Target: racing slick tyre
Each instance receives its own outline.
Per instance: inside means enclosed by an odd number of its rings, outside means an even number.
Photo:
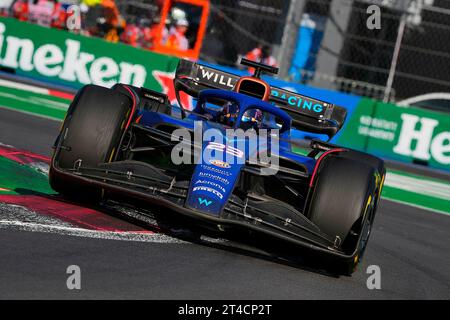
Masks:
[[[358,263],[362,257],[367,244],[374,216],[378,196],[376,182],[377,168],[362,161],[351,157],[338,155],[326,157],[319,169],[309,208],[309,219],[323,231],[334,239],[336,247],[352,257],[344,260],[337,259],[330,264],[330,271],[342,274],[349,275],[354,272]]]
[[[130,98],[124,94],[100,86],[88,85],[79,92],[70,106],[59,137],[57,143],[61,145],[60,151],[55,154],[50,170],[49,179],[51,187],[56,191],[65,196],[79,198],[86,201],[96,201],[101,198],[102,190],[96,187],[83,185],[77,182],[67,180],[53,168],[53,163],[60,169],[73,169],[79,163],[84,167],[88,166],[94,167],[101,163],[109,162],[114,156],[123,133],[132,108],[132,104]]]

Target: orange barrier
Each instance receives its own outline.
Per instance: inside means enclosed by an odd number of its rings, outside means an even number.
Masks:
[[[206,29],[207,22],[209,14],[209,0],[166,0],[161,12],[161,17],[160,22],[158,26],[156,39],[153,47],[152,51],[164,54],[173,55],[179,57],[194,59],[198,59],[200,52],[204,36]],[[168,16],[172,7],[178,3],[187,4],[200,7],[202,10],[200,21],[197,33],[196,40],[194,47],[187,50],[179,50],[167,47],[162,41],[162,37],[163,31],[165,27],[165,23]]]

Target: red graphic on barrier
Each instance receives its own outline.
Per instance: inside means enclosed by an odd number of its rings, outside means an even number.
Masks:
[[[168,98],[171,104],[178,104],[176,97],[175,89],[173,83],[174,73],[168,73],[160,71],[153,71],[153,75],[158,82],[163,88],[163,93],[168,95]],[[180,92],[180,101],[184,109],[191,110],[193,109],[193,105],[192,98],[184,92]]]

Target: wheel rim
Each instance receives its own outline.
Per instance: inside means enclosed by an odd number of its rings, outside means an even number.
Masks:
[[[369,215],[365,222],[362,230],[362,234],[360,242],[359,259],[361,259],[365,251],[371,232],[372,225],[373,207],[372,207]]]

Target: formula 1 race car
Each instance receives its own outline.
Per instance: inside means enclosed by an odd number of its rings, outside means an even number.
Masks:
[[[369,237],[385,176],[384,162],[373,156],[315,139],[307,141],[294,139],[297,132],[309,132],[333,137],[343,126],[347,111],[342,107],[269,85],[260,76],[262,72],[277,73],[276,68],[243,59],[242,64],[256,69],[253,76],[241,77],[186,60],[179,61],[174,81],[178,105],[169,103],[167,95],[148,89],[119,84],[110,89],[89,84],[80,90],[71,104],[56,142],[49,177],[52,188],[65,196],[95,200],[118,198],[132,203],[138,201],[148,207],[169,211],[179,217],[225,234],[242,232],[307,251],[326,258],[331,269],[343,274],[351,274],[362,257]],[[196,103],[191,111],[180,104],[182,94],[190,95]]]

